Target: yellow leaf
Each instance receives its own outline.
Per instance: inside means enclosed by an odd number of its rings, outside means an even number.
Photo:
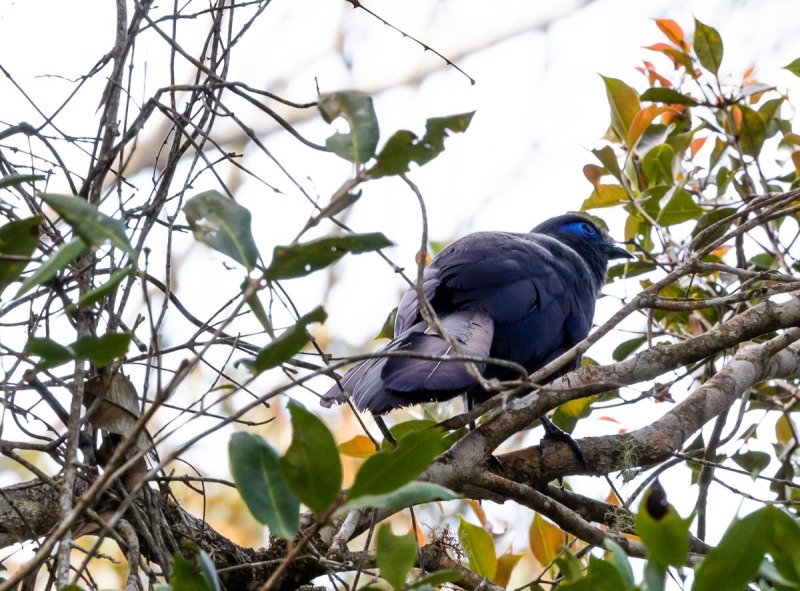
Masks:
[[[341,454],[346,456],[358,458],[368,458],[376,452],[375,446],[369,438],[363,435],[357,435],[351,439],[338,445],[338,449]]]
[[[529,539],[531,551],[536,558],[540,565],[545,566],[549,565],[561,551],[565,544],[565,534],[559,527],[546,520],[537,512],[529,530]]]
[[[614,185],[598,184],[595,189],[588,198],[583,203],[581,207],[581,211],[586,211],[590,209],[606,207],[612,206],[621,203],[627,202],[628,195],[624,188],[618,185]]]
[[[641,109],[639,98],[639,94],[632,88],[622,81],[617,79],[603,76],[603,80],[606,86],[607,95],[611,112],[611,127],[618,138],[622,141],[627,137],[630,125],[636,115]]]
[[[491,534],[481,527],[468,522],[459,514],[460,525],[458,533],[459,541],[468,558],[470,568],[478,575],[492,580],[497,570],[497,560],[494,545]]]
[[[786,445],[791,442],[794,436],[794,426],[788,416],[785,414],[780,416],[776,423],[775,428],[776,437],[779,443]]]

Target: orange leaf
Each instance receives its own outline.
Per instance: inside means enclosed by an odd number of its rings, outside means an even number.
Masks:
[[[509,582],[512,571],[524,554],[514,554],[510,552],[507,552],[498,558],[497,566],[497,570],[493,579],[492,582],[502,587],[507,587]]]
[[[733,119],[736,131],[741,131],[741,127],[743,116],[741,109],[735,108],[732,111]]]
[[[346,456],[358,458],[366,458],[372,455],[376,452],[375,446],[369,438],[363,435],[357,435],[351,439],[338,445],[338,449],[341,454]]]
[[[561,551],[565,544],[565,535],[562,530],[536,513],[529,530],[529,540],[531,551],[536,558],[540,565],[545,566],[549,565]]]
[[[467,499],[466,502],[470,506],[484,528],[486,528],[487,524],[487,518],[485,512],[478,501],[471,499]]]
[[[662,124],[667,125],[675,119],[681,116],[686,113],[687,107],[684,105],[671,105],[669,111],[664,113],[662,117]]]
[[[606,503],[619,507],[622,503],[613,490],[610,490],[608,495],[605,500]]]
[[[746,69],[743,75],[743,79],[746,81],[753,76],[753,75],[755,71],[755,66],[753,65]]]
[[[418,547],[422,547],[426,544],[425,540],[426,540],[424,532],[422,530],[418,520],[414,521],[416,527],[409,527],[409,533],[413,533],[416,532],[416,539]]]
[[[657,116],[668,110],[670,107],[651,105],[637,112],[631,123],[628,133],[627,144],[629,150],[633,148],[647,128]]]
[[[671,46],[665,43],[657,43],[652,45],[643,47],[646,49],[657,52],[663,52],[668,49],[673,49]]]
[[[655,19],[655,22],[659,29],[665,34],[668,39],[681,48],[685,48],[685,36],[681,27],[672,19]]]
[[[605,169],[599,166],[592,164],[588,164],[583,167],[583,172],[585,176],[593,186],[597,189],[601,177],[606,174]]]
[[[599,417],[599,420],[602,420],[611,422],[619,424],[619,421],[616,419],[612,417],[608,416],[603,416]]]
[[[731,250],[731,248],[732,247],[723,245],[715,249],[711,254],[721,259],[727,254],[727,252]]]
[[[690,144],[690,150],[692,158],[694,158],[705,143],[708,138],[708,136],[704,137],[701,137],[693,139]]]

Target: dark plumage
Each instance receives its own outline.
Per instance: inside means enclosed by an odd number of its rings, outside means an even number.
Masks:
[[[542,367],[585,338],[590,331],[597,296],[604,283],[608,260],[632,256],[587,218],[576,214],[567,214],[547,220],[526,234],[499,232],[479,232],[465,236],[444,249],[423,272],[423,291],[435,311],[444,330],[458,341],[463,355],[511,360],[532,372]],[[361,363],[348,371],[341,381],[358,409],[381,414],[398,407],[432,401],[444,401],[466,391],[474,402],[489,397],[469,374],[464,364],[403,357],[377,357]],[[394,338],[382,351],[408,351],[425,355],[456,355],[450,345],[426,325],[420,315],[415,289],[408,289],[399,305]],[[507,379],[515,375],[508,370],[494,365],[476,364],[485,378]],[[344,402],[338,383],[322,397],[323,406]],[[577,361],[559,373],[564,373],[577,366]]]

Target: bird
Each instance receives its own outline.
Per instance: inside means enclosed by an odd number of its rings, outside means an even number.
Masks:
[[[531,374],[582,341],[590,332],[597,298],[605,280],[608,264],[613,259],[634,257],[588,216],[571,212],[546,220],[527,233],[497,232],[478,232],[466,235],[442,250],[424,270],[421,291],[437,316],[441,329],[452,337],[451,343],[423,320],[415,287],[405,292],[398,307],[393,340],[374,356],[353,367],[322,396],[320,403],[326,407],[345,402],[344,388],[357,409],[380,416],[394,409],[427,402],[442,402],[465,393],[470,404],[482,403],[493,394],[485,390],[463,362],[445,362],[430,357],[469,356],[475,358],[495,358],[516,363]],[[519,375],[507,366],[481,362],[473,364],[484,379],[509,380]],[[551,380],[579,366],[579,358],[547,378]],[[403,356],[384,356],[382,353],[404,352]],[[454,351],[452,338],[458,346]]]

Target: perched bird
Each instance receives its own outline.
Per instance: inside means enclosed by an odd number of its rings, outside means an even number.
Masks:
[[[588,218],[577,214],[566,214],[547,220],[528,233],[478,232],[459,239],[443,250],[424,270],[422,288],[444,331],[457,341],[461,354],[473,357],[492,357],[514,362],[533,373],[585,338],[590,331],[597,295],[604,284],[608,260],[632,256]],[[480,387],[463,363],[410,357],[383,357],[379,355],[352,367],[340,381],[357,408],[379,415],[399,407],[433,401],[444,401],[464,392],[473,403],[483,401],[491,395]],[[416,290],[412,288],[405,293],[398,308],[393,339],[381,352],[402,351],[423,356],[457,356],[451,345],[428,325],[420,315]],[[512,370],[491,364],[475,363],[484,378],[510,379],[516,376]],[[321,404],[328,407],[346,400],[338,383],[322,397]],[[560,375],[578,366],[578,360],[555,375]]]

